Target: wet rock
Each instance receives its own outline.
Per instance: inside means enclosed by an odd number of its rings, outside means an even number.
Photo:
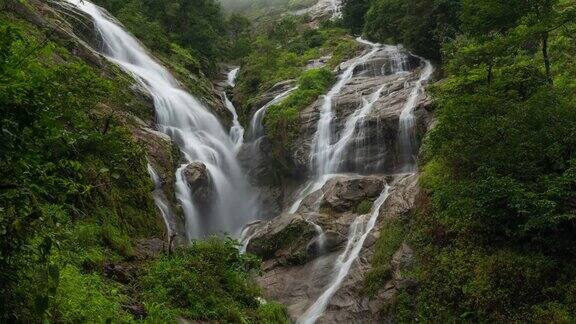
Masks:
[[[345,125],[347,117],[362,106],[364,100],[376,92],[380,87],[385,86],[380,97],[373,106],[370,112],[360,123],[361,132],[356,132],[354,140],[355,145],[349,145],[340,166],[340,172],[359,172],[363,174],[384,173],[390,173],[399,171],[398,149],[399,118],[411,93],[413,85],[418,79],[422,70],[422,64],[418,58],[408,55],[404,65],[407,72],[392,73],[389,60],[390,52],[382,49],[364,64],[360,65],[355,69],[354,76],[333,99],[333,109],[335,116],[333,123],[333,138],[338,139]],[[299,171],[308,169],[310,162],[310,153],[323,99],[319,97],[317,101],[302,110],[300,116],[300,129],[294,150],[290,155],[293,164]],[[431,113],[432,104],[430,97],[423,93],[417,99],[417,104],[414,111],[417,123],[416,136],[417,143],[433,125],[433,117]],[[346,62],[341,65],[341,69],[345,69],[350,62]]]
[[[192,162],[183,170],[183,174],[191,190],[192,195],[194,200],[201,206],[209,206],[209,205],[213,198],[214,190],[210,176],[206,167],[202,162]]]
[[[294,214],[284,214],[265,224],[250,241],[247,248],[247,252],[260,256],[264,260],[274,259],[276,264],[299,264],[304,263],[311,257],[308,253],[308,247],[309,243],[316,235],[314,227],[302,215]]]
[[[324,192],[324,197],[320,208],[327,208],[335,212],[342,212],[354,210],[358,204],[367,199],[372,200],[379,196],[384,188],[385,182],[381,177],[375,176],[370,176],[368,177],[356,177],[358,178],[341,177],[330,180],[325,187]]]

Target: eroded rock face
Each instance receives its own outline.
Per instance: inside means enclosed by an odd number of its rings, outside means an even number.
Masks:
[[[327,183],[321,208],[329,208],[331,211],[340,212],[355,210],[360,203],[366,200],[373,200],[378,197],[384,188],[385,182],[381,177],[375,176],[369,176],[371,177],[341,178],[333,179]]]
[[[419,59],[408,54],[406,59],[402,64],[404,72],[393,73],[390,61],[392,53],[388,50],[382,49],[364,64],[357,66],[354,71],[354,76],[333,99],[333,110],[335,117],[332,123],[333,138],[338,139],[344,128],[347,118],[363,105],[363,99],[368,98],[377,91],[380,87],[384,87],[379,99],[375,103],[367,116],[362,120],[357,128],[362,130],[354,135],[354,145],[349,145],[340,166],[341,172],[359,172],[365,174],[396,172],[400,167],[398,149],[399,117],[413,89],[413,85],[418,79],[422,70],[422,63]],[[291,154],[292,162],[301,173],[306,173],[310,164],[310,153],[322,103],[322,97],[300,113],[300,131],[295,150]],[[432,125],[431,100],[424,92],[418,96],[414,112],[417,122],[416,134],[418,142]],[[345,62],[340,66],[339,70],[344,70],[351,62]]]
[[[398,289],[416,284],[401,276],[401,270],[411,263],[413,252],[405,243],[394,256],[391,262],[393,277],[372,299],[362,293],[366,273],[370,270],[376,241],[380,234],[380,229],[386,221],[407,214],[414,206],[414,199],[418,192],[417,175],[400,175],[396,176],[342,176],[328,181],[322,189],[312,195],[311,200],[318,199],[318,192],[322,195],[321,200],[345,209],[337,216],[300,210],[298,214],[284,214],[277,219],[259,224],[256,235],[249,245],[248,251],[257,253],[265,258],[263,275],[256,279],[264,289],[267,297],[281,302],[287,306],[290,315],[295,321],[312,305],[330,282],[335,272],[336,261],[345,248],[350,225],[359,215],[349,203],[372,195],[378,197],[387,182],[391,187],[390,195],[381,208],[377,224],[365,241],[359,257],[353,263],[348,275],[332,298],[323,316],[316,323],[382,322],[386,319],[381,311],[384,304],[392,302]],[[319,236],[309,221],[320,225],[324,232],[323,253],[318,253]],[[298,262],[286,262],[286,254],[306,255]],[[277,239],[283,244],[269,243]]]
[[[208,208],[214,196],[214,188],[208,171],[205,165],[201,162],[192,162],[183,170],[183,174],[190,188],[193,199],[200,208]]]
[[[283,214],[264,225],[257,235],[250,241],[247,248],[247,252],[260,256],[265,261],[274,259],[273,263],[267,265],[268,268],[278,265],[291,265],[305,263],[310,257],[308,249],[308,245],[315,235],[314,227],[302,215],[294,214]]]

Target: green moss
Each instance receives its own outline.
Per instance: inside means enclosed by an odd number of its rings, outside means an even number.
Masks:
[[[387,221],[382,227],[379,239],[376,243],[375,252],[372,261],[372,268],[366,275],[363,289],[364,293],[371,296],[377,293],[379,289],[383,288],[385,283],[392,278],[391,267],[390,263],[394,254],[398,249],[406,238],[406,234],[405,225],[401,219]]]
[[[355,209],[357,214],[364,215],[364,214],[368,214],[371,210],[375,200],[365,199],[358,203],[358,204]]]
[[[322,94],[326,92],[330,85],[334,82],[335,78],[331,71],[325,68],[309,70],[302,74],[298,81],[298,88],[289,95],[282,103],[272,106],[268,110],[264,121],[268,137],[273,144],[273,155],[279,167],[283,167],[286,170],[290,170],[290,167],[287,156],[292,149],[299,130],[299,115],[301,110],[312,103]]]
[[[98,274],[83,274],[76,268],[72,266],[65,266],[60,273],[60,282],[52,309],[53,312],[52,317],[54,321],[61,322],[105,322],[109,321],[122,322],[131,322],[131,316],[122,310],[121,303],[127,298],[121,294],[119,285],[104,281]]]

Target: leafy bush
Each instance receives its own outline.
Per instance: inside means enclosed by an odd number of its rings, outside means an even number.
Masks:
[[[166,256],[151,263],[142,279],[143,300],[149,305],[154,304],[154,309],[164,309],[161,313],[151,313],[152,319],[163,321],[174,320],[174,314],[193,320],[217,320],[221,322],[232,323],[250,322],[263,323],[273,322],[278,323],[287,322],[286,315],[282,308],[273,304],[261,304],[259,300],[260,290],[248,275],[251,270],[259,269],[259,262],[249,255],[243,255],[239,253],[235,242],[230,240],[224,241],[214,238],[204,241],[196,241],[188,248],[177,250],[174,255]]]
[[[123,96],[120,88],[121,80],[104,78],[92,68],[70,55],[66,49],[51,41],[27,23],[2,14],[0,18],[0,98],[0,194],[0,285],[0,321],[30,321],[44,318],[57,291],[59,270],[68,260],[79,266],[90,264],[92,268],[101,263],[109,255],[129,255],[132,247],[126,235],[138,236],[159,233],[161,224],[156,215],[150,193],[152,185],[146,170],[146,162],[142,148],[135,144],[129,131],[114,118],[113,109],[127,109],[130,96]],[[77,246],[80,241],[87,246]],[[82,240],[72,241],[80,236]],[[62,249],[55,251],[55,245]]]
[[[121,295],[119,285],[105,282],[98,274],[83,274],[76,268],[72,266],[65,266],[60,273],[60,282],[53,306],[53,320],[60,322],[104,322],[108,321],[129,322],[132,317],[122,310],[121,304],[126,297]]]

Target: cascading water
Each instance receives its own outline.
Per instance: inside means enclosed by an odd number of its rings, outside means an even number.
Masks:
[[[148,163],[147,168],[149,174],[153,182],[154,186],[153,197],[155,204],[159,210],[163,219],[165,225],[167,236],[168,241],[172,240],[173,230],[173,226],[172,221],[174,220],[174,216],[170,208],[167,203],[164,195],[162,189],[162,182],[159,176],[150,163]]]
[[[240,70],[240,67],[239,67],[232,69],[227,75],[227,81],[229,86],[234,87],[235,87],[238,74]]]
[[[406,55],[401,53],[400,49],[395,46],[384,46],[358,38],[357,41],[370,47],[368,52],[354,60],[340,76],[337,82],[324,98],[324,101],[320,109],[320,116],[310,155],[311,167],[315,177],[298,192],[297,197],[289,209],[289,213],[295,213],[306,196],[320,189],[331,179],[336,176],[342,161],[342,156],[354,138],[361,120],[367,116],[376,102],[380,99],[384,86],[378,88],[368,99],[364,98],[362,107],[349,116],[338,141],[333,143],[332,123],[335,117],[333,110],[333,98],[340,93],[346,84],[353,78],[355,69],[360,65],[364,64],[380,50],[386,51],[390,59],[392,74],[406,71],[407,62]]]
[[[358,65],[366,63],[374,54],[380,50],[387,52],[388,62],[388,69],[382,66],[380,74],[385,75],[388,70],[393,74],[404,73],[408,72],[408,56],[402,52],[400,48],[395,46],[384,46],[360,40],[359,41],[370,46],[371,50],[353,62],[340,77],[337,83],[326,96],[320,111],[320,116],[311,154],[311,168],[315,173],[315,180],[310,182],[299,192],[297,201],[290,207],[290,212],[296,212],[305,197],[318,190],[340,170],[349,144],[355,142],[364,119],[370,112],[383,93],[385,85],[380,86],[374,93],[367,97],[362,98],[363,104],[359,109],[350,114],[345,123],[338,140],[334,142],[332,123],[335,117],[332,108],[332,100],[338,94],[352,77],[355,69]],[[388,197],[390,188],[387,184],[385,188],[374,204],[369,220],[365,220],[368,215],[358,216],[350,225],[346,247],[334,265],[334,277],[319,297],[304,313],[296,322],[306,324],[315,323],[325,310],[332,297],[337,291],[348,274],[353,263],[357,258],[366,239],[374,227],[382,206]],[[429,79],[432,73],[432,67],[428,61],[423,60],[426,65],[419,80],[414,86],[403,111],[400,120],[400,129],[412,130],[414,126],[414,119],[413,112],[418,96],[423,88],[424,83]],[[412,124],[403,125],[402,121],[410,121],[410,115],[412,119]],[[401,146],[404,151],[412,148]]]
[[[432,76],[434,69],[430,61],[420,58],[424,63],[424,67],[419,78],[414,85],[407,101],[401,113],[399,121],[399,134],[398,138],[399,152],[399,172],[414,172],[416,168],[415,154],[416,156],[415,147],[416,135],[414,109],[416,108],[418,96],[422,93],[426,84]]]
[[[137,40],[120,26],[106,11],[86,0],[66,0],[62,5],[73,11],[80,12],[92,18],[96,30],[101,39],[102,55],[131,75],[152,96],[156,110],[158,129],[170,136],[179,146],[187,162],[178,169],[176,176],[177,181],[176,190],[177,197],[182,204],[186,220],[186,229],[189,238],[203,237],[210,234],[224,232],[238,234],[242,226],[257,216],[258,205],[235,157],[235,147],[216,117],[211,113],[194,97],[182,89],[174,78],[166,69],[156,62]],[[182,173],[191,162],[200,162],[206,166],[212,186],[213,198],[209,205],[209,210],[201,212],[192,198],[192,193]]]
[[[320,117],[318,123],[316,134],[315,133],[310,159],[312,164],[312,168],[315,172],[315,176],[319,178],[334,171],[331,167],[330,160],[333,153],[332,148],[332,122],[334,118],[333,105],[333,98],[341,92],[343,88],[352,78],[356,67],[367,62],[380,48],[380,45],[366,41],[358,37],[357,41],[371,47],[368,52],[357,59],[341,74],[337,82],[324,98],[323,104],[320,109]]]
[[[231,127],[229,133],[230,138],[234,144],[235,149],[236,153],[242,146],[244,141],[244,133],[245,131],[239,121],[238,115],[235,107],[228,97],[226,91],[223,92],[223,97],[225,105],[232,115],[233,118]],[[228,86],[235,87],[235,81],[239,71],[239,68],[235,68],[228,73],[227,78]]]
[[[256,111],[251,120],[249,134],[248,138],[253,142],[257,141],[259,139],[265,135],[263,120],[266,112],[270,107],[279,103],[284,99],[291,93],[298,88],[297,85],[296,87],[292,87],[276,96],[269,102]]]
[[[298,319],[297,323],[302,324],[313,324],[323,313],[332,297],[336,292],[348,274],[353,262],[357,259],[364,243],[366,239],[375,225],[382,206],[385,202],[389,195],[390,186],[386,186],[384,190],[374,203],[372,210],[370,214],[357,217],[351,225],[348,235],[348,241],[344,251],[339,256],[334,266],[335,276],[322,294],[310,308]],[[366,223],[366,216],[371,216]]]

